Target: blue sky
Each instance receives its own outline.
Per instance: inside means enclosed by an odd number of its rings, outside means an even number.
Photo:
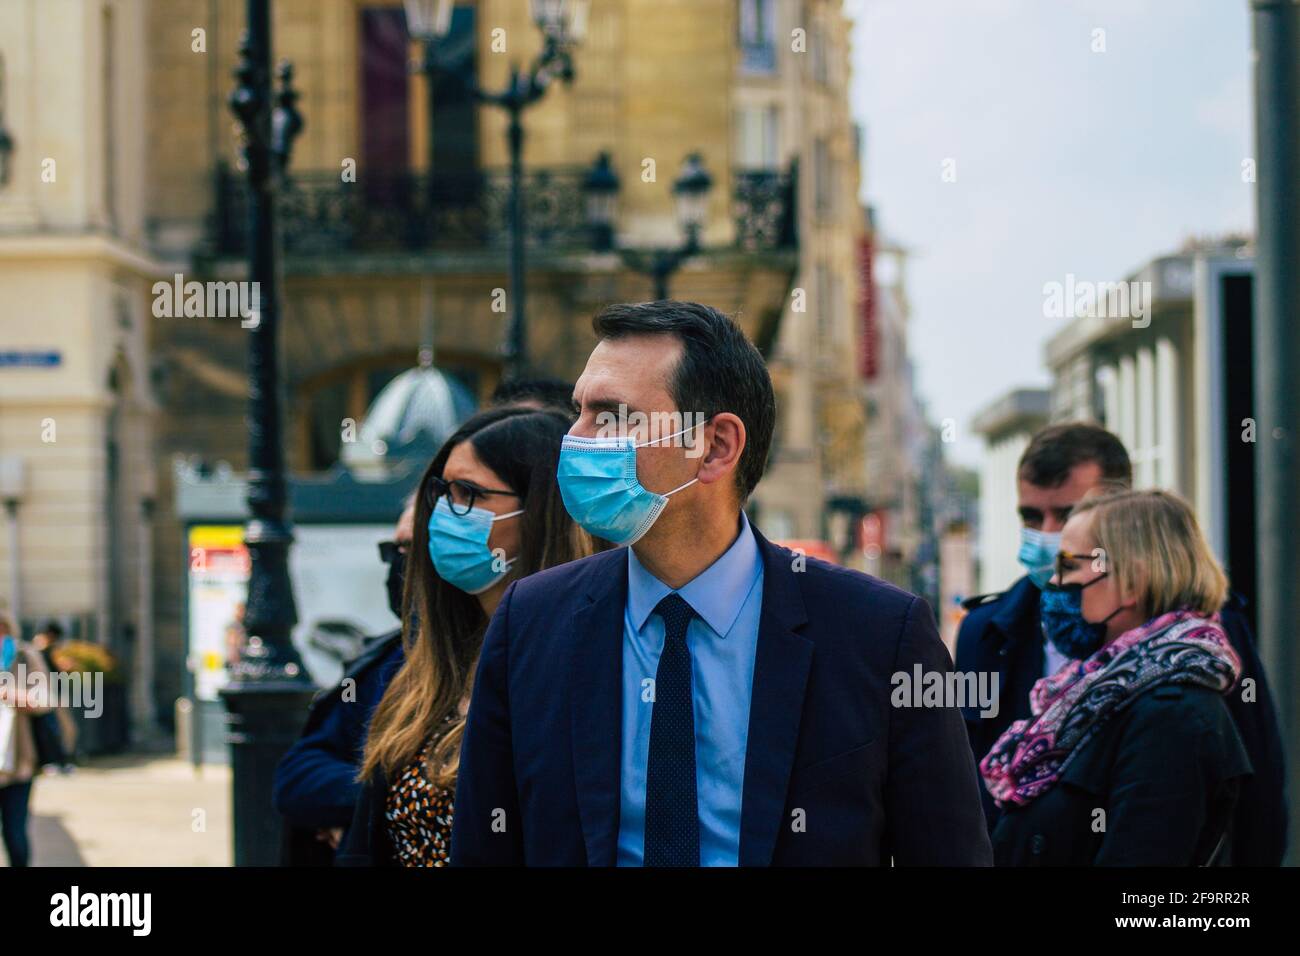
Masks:
[[[973,413],[1013,386],[1048,384],[1041,345],[1063,322],[1043,317],[1043,285],[1072,273],[1079,279],[1106,281],[1121,278],[1151,258],[1177,248],[1186,237],[1253,229],[1253,187],[1242,183],[1241,162],[1253,153],[1248,0],[847,0],[854,19],[851,98],[854,117],[865,126],[864,191],[887,235],[913,251],[906,278],[913,311],[909,346],[932,420],[955,419],[959,440],[949,449],[958,463],[977,464],[983,446],[968,428]],[[943,182],[942,163],[956,159],[956,182]],[[1096,29],[1104,30],[1105,52],[1092,52]]]

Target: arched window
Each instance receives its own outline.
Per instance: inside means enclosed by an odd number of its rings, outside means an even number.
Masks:
[[[329,469],[341,459],[344,420],[354,421],[358,433],[369,409],[379,395],[398,375],[411,369],[410,351],[404,350],[364,357],[316,375],[299,385],[295,395],[297,458],[302,471],[321,471]],[[439,351],[437,367],[463,386],[471,402],[489,393],[499,375],[498,363],[471,356],[445,355]]]

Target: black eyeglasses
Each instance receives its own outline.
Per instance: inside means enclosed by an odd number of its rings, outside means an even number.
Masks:
[[[1098,576],[1085,583],[1065,583],[1064,579],[1066,574],[1075,569],[1073,562],[1091,561],[1095,563],[1097,556],[1093,554],[1079,554],[1061,550],[1057,553],[1055,564],[1055,570],[1057,579],[1062,582],[1058,589],[1067,591],[1074,590],[1081,591],[1108,576],[1108,572],[1103,565]]]
[[[478,498],[494,495],[519,496],[511,490],[493,489],[486,489],[463,480],[453,480],[449,482],[438,476],[430,477],[425,489],[425,499],[431,511],[435,509],[439,498],[446,497],[451,513],[461,516],[469,513]]]

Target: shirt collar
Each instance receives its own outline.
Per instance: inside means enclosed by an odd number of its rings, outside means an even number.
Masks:
[[[743,510],[740,514],[740,530],[734,542],[714,563],[676,592],[691,606],[712,631],[724,638],[730,630],[755,583],[761,575],[762,566],[755,538]],[[632,548],[628,548],[628,609],[634,626],[640,631],[659,602],[673,590],[648,571],[638,560]]]

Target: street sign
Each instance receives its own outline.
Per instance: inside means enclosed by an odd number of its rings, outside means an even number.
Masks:
[[[0,368],[52,368],[60,366],[62,361],[61,351],[24,351],[10,350],[0,352]]]

